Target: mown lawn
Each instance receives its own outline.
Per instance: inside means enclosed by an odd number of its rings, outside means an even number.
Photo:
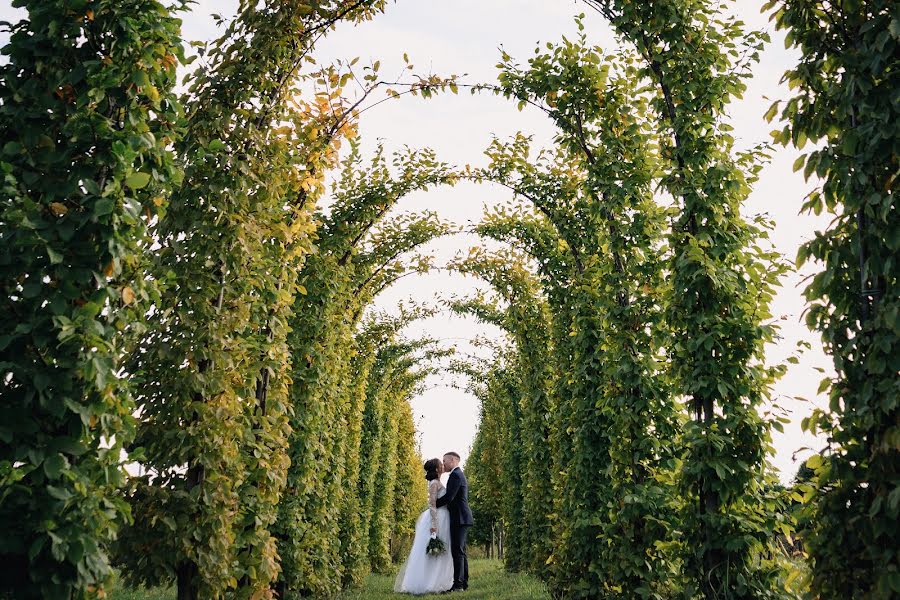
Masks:
[[[470,561],[470,573],[469,588],[466,592],[450,594],[441,597],[454,598],[461,600],[549,600],[550,596],[541,582],[534,578],[523,575],[509,574],[504,571],[501,563],[496,560],[476,559]],[[393,592],[394,576],[371,575],[362,589],[343,593],[338,600],[376,600],[389,599],[396,600],[402,596]]]
[[[543,584],[531,577],[505,573],[500,562],[495,560],[476,559],[470,561],[470,586],[467,592],[450,594],[445,596],[462,600],[550,600]],[[372,575],[367,579],[363,588],[341,594],[332,600],[380,600],[389,599],[396,600],[403,597],[393,592],[394,576]],[[176,596],[174,590],[133,590],[117,589],[108,597],[112,600],[174,600]]]

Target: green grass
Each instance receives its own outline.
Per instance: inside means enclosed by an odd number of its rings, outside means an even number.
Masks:
[[[501,563],[497,560],[475,559],[470,561],[470,585],[466,592],[447,595],[447,597],[463,600],[549,600],[549,596],[543,584],[534,578],[525,575],[509,574],[504,571]],[[394,575],[370,575],[361,589],[344,592],[332,600],[397,600],[406,596],[393,593]],[[174,600],[176,596],[174,590],[117,589],[109,595],[110,600]]]
[[[482,559],[469,560],[470,568],[469,589],[465,592],[452,594],[445,596],[462,600],[549,600],[550,597],[542,583],[536,579],[525,575],[511,574],[504,572],[501,561]],[[338,596],[338,600],[396,600],[404,596],[393,593],[394,576],[372,575],[366,581],[363,589],[346,592]]]
[[[137,588],[139,589],[130,588],[114,587],[112,591],[107,597],[110,600],[175,600],[177,595],[175,589],[167,589],[155,588],[151,589]]]

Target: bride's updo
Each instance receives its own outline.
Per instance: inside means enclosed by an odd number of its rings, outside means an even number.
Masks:
[[[439,459],[434,458],[429,460],[424,463],[425,477],[426,480],[431,481],[439,478],[438,470],[440,463]]]

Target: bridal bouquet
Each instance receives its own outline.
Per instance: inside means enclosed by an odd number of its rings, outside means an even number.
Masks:
[[[430,556],[438,556],[444,553],[446,549],[444,542],[439,538],[433,535],[428,544],[426,550],[426,554]]]

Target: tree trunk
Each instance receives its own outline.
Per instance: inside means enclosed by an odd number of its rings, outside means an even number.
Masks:
[[[199,600],[194,583],[197,575],[197,566],[192,562],[181,562],[176,569],[177,579],[177,600]]]
[[[715,540],[708,524],[719,511],[720,499],[718,493],[710,490],[709,482],[701,479],[699,494],[700,511],[705,515],[707,522],[705,528],[705,541],[706,549],[703,556],[703,567],[705,576],[703,588],[704,597],[708,600],[719,600],[721,591],[725,585],[721,576],[724,557]],[[708,432],[714,416],[714,403],[712,398],[702,398],[697,401],[697,412],[698,420],[702,419]]]

